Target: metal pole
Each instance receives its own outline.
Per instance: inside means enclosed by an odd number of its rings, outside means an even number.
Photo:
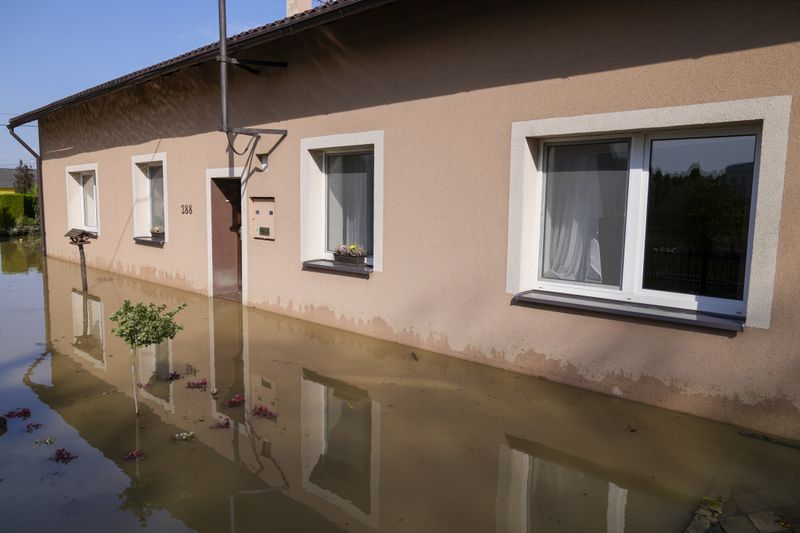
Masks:
[[[13,127],[8,126],[9,134],[18,142],[30,153],[32,154],[36,162],[37,186],[38,205],[40,232],[40,249],[43,259],[46,255],[45,220],[44,205],[42,168],[40,155],[35,151],[20,137],[16,134]]]
[[[218,0],[219,12],[219,38],[220,84],[221,106],[221,126],[220,130],[224,132],[228,132],[228,73],[227,69],[228,65],[227,46],[226,9],[226,0]]]

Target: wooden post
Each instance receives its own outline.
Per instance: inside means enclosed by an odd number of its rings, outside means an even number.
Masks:
[[[92,236],[96,237],[96,235],[80,229],[71,229],[65,236],[70,239],[70,244],[77,246],[79,250],[80,266],[81,272],[82,290],[84,293],[88,292],[88,283],[87,279],[84,246],[85,245],[90,243],[89,238]]]
[[[82,289],[83,293],[88,291],[88,286],[86,270],[85,256],[83,243],[79,243],[78,246],[79,250],[80,262]]]

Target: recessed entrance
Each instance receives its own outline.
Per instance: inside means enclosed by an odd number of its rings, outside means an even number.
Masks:
[[[241,190],[241,181],[237,177],[211,178],[209,196],[210,230],[213,296],[232,300],[241,301],[242,289]]]

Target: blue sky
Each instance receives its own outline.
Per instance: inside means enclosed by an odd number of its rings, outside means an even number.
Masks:
[[[22,113],[127,73],[150,65],[214,41],[218,36],[217,0],[76,0],[69,2],[62,0],[36,0],[27,2],[17,1],[0,1],[0,109],[0,124],[6,124],[10,114]],[[285,17],[285,0],[227,0],[229,35]],[[15,165],[20,158],[29,163],[32,158],[8,133],[3,125],[0,129],[0,169]],[[15,130],[38,149],[36,128],[22,127]]]

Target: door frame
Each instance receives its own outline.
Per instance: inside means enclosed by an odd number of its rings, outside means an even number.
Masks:
[[[248,217],[245,211],[247,207],[246,198],[246,189],[247,181],[244,177],[244,167],[225,167],[221,168],[206,168],[206,223],[208,278],[207,293],[209,297],[214,297],[213,276],[212,226],[211,189],[212,179],[236,179],[241,181],[240,191],[242,202],[241,228],[240,230],[241,248],[242,304],[246,305],[248,301],[248,238],[249,234]]]

